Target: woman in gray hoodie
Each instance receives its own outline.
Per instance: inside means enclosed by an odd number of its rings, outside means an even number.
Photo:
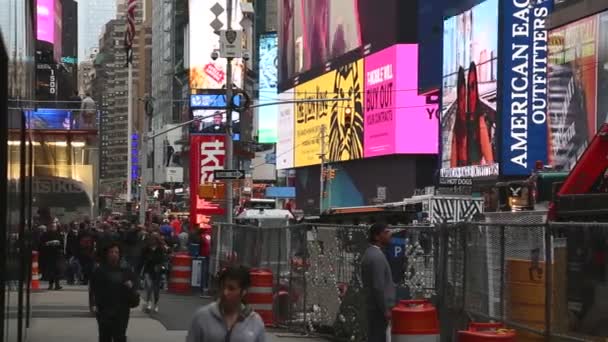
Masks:
[[[264,324],[260,316],[245,304],[243,300],[250,285],[249,269],[241,266],[229,267],[222,271],[219,278],[220,286],[220,296],[219,300],[203,307],[195,313],[186,338],[186,342],[266,342]]]

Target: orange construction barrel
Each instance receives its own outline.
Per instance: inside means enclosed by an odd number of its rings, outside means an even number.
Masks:
[[[32,267],[31,282],[31,290],[39,290],[40,288],[40,284],[39,263],[39,253],[36,251],[32,251],[32,264],[31,269]]]
[[[191,289],[192,258],[186,254],[177,254],[172,257],[171,262],[171,269],[168,288],[168,291],[172,293],[189,293]]]
[[[468,330],[458,332],[458,342],[479,342],[490,341],[511,342],[515,342],[517,338],[515,331],[511,329],[507,329],[502,323],[478,323],[474,322],[469,324]]]
[[[266,327],[267,326],[272,326],[274,322],[273,315],[273,274],[271,270],[265,269],[253,269],[250,271],[251,285],[247,293],[246,301],[252,308],[256,312],[260,315]]]
[[[397,306],[392,311],[392,323],[391,342],[410,342],[414,341],[419,342],[425,342],[429,341],[436,342],[440,341],[440,331],[437,310],[427,299],[422,300],[401,300]]]

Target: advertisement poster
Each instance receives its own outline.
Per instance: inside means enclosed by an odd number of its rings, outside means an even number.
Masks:
[[[446,177],[477,177],[498,175],[497,152],[497,88],[498,4],[498,0],[487,0],[456,16],[444,20],[443,91],[441,120],[442,162],[441,176]]]
[[[548,45],[548,32],[546,26],[547,19],[552,9],[552,3],[548,1],[532,4],[515,0],[501,0],[504,27],[503,46],[501,58],[502,80],[501,123],[502,139],[501,174],[507,176],[519,175],[524,176],[531,174],[537,161],[547,162],[547,115],[548,110],[547,85]]]
[[[200,119],[195,121],[190,125],[191,129],[190,132],[194,134],[222,134],[226,128],[226,114],[224,110],[203,109],[192,110],[193,115],[193,119]],[[232,111],[232,120],[234,126],[238,125],[240,114],[236,111]]]
[[[394,14],[397,9],[397,0],[383,0],[381,7],[375,0],[344,0],[336,1],[324,0],[316,1],[294,0],[279,0],[279,16],[281,23],[279,30],[279,61],[280,69],[279,76],[281,84],[300,73],[324,67],[325,63],[357,49],[362,48],[371,52],[379,51],[395,43],[397,35],[397,18]],[[377,29],[382,26],[382,30]]]
[[[549,116],[548,120],[549,128],[549,164],[559,169],[568,170],[572,168],[594,135],[597,127],[597,93],[598,75],[597,71],[598,61],[596,52],[598,16],[593,16],[551,31],[549,35]]]
[[[277,33],[268,33],[260,36],[259,45],[259,103],[262,104],[276,102],[277,98],[277,38]],[[278,114],[279,110],[277,105],[265,106],[257,108],[258,128],[258,142],[263,143],[277,143],[277,128]]]
[[[204,200],[197,196],[199,185],[214,181],[214,170],[223,169],[225,160],[225,135],[199,135],[190,137],[190,165],[191,217],[195,218],[201,215],[207,215],[222,214],[223,210],[213,203]]]
[[[55,41],[55,0],[37,0],[36,3],[37,29],[37,33],[36,38],[39,40],[48,42],[54,45]]]
[[[225,87],[226,81],[225,67],[227,62],[225,58],[212,59],[211,55],[214,50],[219,50],[219,37],[210,25],[216,18],[215,14],[212,12],[212,8],[216,3],[215,1],[201,0],[189,0],[189,12],[191,18],[196,18],[196,20],[191,20],[189,24],[189,35],[190,39],[189,50],[190,76],[189,74],[190,89],[220,89]],[[242,59],[233,59],[233,83],[238,87],[242,87],[243,69]],[[240,2],[236,1],[233,7],[232,19],[232,27],[235,29],[240,29],[240,22],[242,19],[242,14]],[[226,10],[222,8],[222,12],[217,19],[223,23],[222,29],[226,28],[227,17]],[[166,49],[167,54],[166,58],[170,58],[170,50]]]
[[[294,133],[295,119],[294,112],[295,106],[292,102],[278,105],[279,114],[278,121],[278,139],[276,147],[276,168],[280,170],[292,168],[294,167]],[[292,89],[278,95],[278,101],[294,101],[294,90]]]
[[[438,152],[438,104],[427,104],[427,97],[418,93],[418,45],[414,44],[396,45],[371,55],[365,58],[365,127],[364,134],[365,158],[397,153],[408,154],[432,154]]]
[[[346,64],[317,78],[296,87],[296,100],[337,99],[336,101],[297,103],[295,107],[295,167],[320,164],[319,154],[321,153],[321,126],[325,127],[325,156],[327,161],[343,161],[363,158],[363,131],[364,119],[363,115],[364,93],[364,80],[363,59]],[[338,100],[346,97],[348,101]]]

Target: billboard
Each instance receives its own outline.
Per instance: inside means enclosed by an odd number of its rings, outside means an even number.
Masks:
[[[515,0],[502,0],[501,7],[505,33],[502,38],[501,67],[502,73],[501,78],[502,93],[501,110],[501,174],[506,176],[529,175],[533,170],[537,161],[547,162],[547,76],[548,54],[548,32],[546,26],[546,20],[553,6],[550,1],[532,3]]]
[[[283,83],[297,75],[312,70],[322,70],[327,62],[355,50],[362,50],[373,52],[381,50],[395,43],[397,38],[397,0],[384,0],[380,6],[375,0],[342,0],[338,1],[322,0],[313,1],[297,0],[280,0],[278,17],[281,21],[279,27],[279,83]]]
[[[320,164],[319,154],[322,153],[322,145],[325,145],[325,159],[330,162],[343,161],[363,158],[364,154],[363,143],[363,133],[364,117],[363,113],[364,97],[364,77],[363,58],[354,62],[347,63],[321,76],[296,87],[295,93],[295,100],[331,100],[324,102],[309,102],[297,103],[295,107],[295,126],[294,141],[295,167],[299,167]],[[321,143],[321,127],[325,127],[325,139],[324,144]],[[347,97],[349,101],[336,100]]]
[[[37,130],[67,130],[71,129],[71,111],[60,109],[39,109],[35,111],[29,111],[26,122],[26,128]],[[19,127],[10,127],[14,129]]]
[[[45,41],[55,45],[55,29],[56,25],[55,20],[55,0],[36,0],[37,35],[36,36],[37,40]]]
[[[438,104],[427,104],[427,96],[418,94],[418,44],[403,44],[390,47],[365,58],[365,104],[364,157],[371,157],[392,154],[433,154],[438,153]]]
[[[193,115],[193,119],[201,119],[197,121],[194,121],[191,125],[191,133],[196,134],[222,134],[226,128],[226,114],[224,110],[206,109],[196,109],[192,111]],[[236,111],[232,111],[232,117],[233,127],[237,132],[238,124],[240,117],[240,113]]]
[[[190,206],[191,214],[190,218],[194,218],[194,223],[200,222],[196,219],[201,215],[207,215],[222,214],[223,210],[213,203],[204,200],[198,197],[198,191],[199,185],[214,181],[214,170],[223,169],[225,161],[225,135],[196,135],[190,137],[190,194],[191,202]]]
[[[191,20],[189,24],[189,35],[190,39],[189,50],[189,82],[191,90],[202,89],[219,89],[225,87],[226,81],[226,58],[211,59],[211,55],[214,50],[219,50],[219,37],[210,25],[216,19],[211,9],[216,3],[215,1],[203,0],[189,0],[189,12],[191,18],[196,18],[196,20]],[[233,83],[238,87],[242,87],[243,75],[243,63],[241,59],[233,59]],[[240,22],[242,19],[242,14],[240,2],[238,1],[234,3],[232,16],[232,29],[240,28]],[[222,29],[226,29],[227,17],[227,11],[224,9],[217,19],[223,23]]]
[[[498,27],[497,23],[498,13],[498,0],[487,0],[458,15],[448,18],[444,22],[443,64],[441,130],[442,155],[441,176],[446,177],[473,177],[498,175],[497,150],[497,124],[498,120],[497,113]]]
[[[549,31],[549,73],[548,77],[549,107],[548,123],[549,127],[549,163],[555,167],[567,170],[572,168],[593,137],[599,125],[606,120],[607,109],[604,97],[597,95],[607,88],[606,68],[608,47],[605,41],[608,37],[606,21],[606,14],[589,17],[559,28]],[[603,57],[602,61],[597,60],[599,55]],[[598,33],[598,26],[603,27]],[[602,66],[598,72],[598,65]]]
[[[294,136],[295,118],[294,111],[295,107],[293,103],[285,103],[278,106],[279,113],[278,120],[278,139],[276,147],[276,169],[288,169],[294,167]],[[292,89],[278,95],[278,101],[294,101],[294,90]]]
[[[277,92],[277,54],[278,50],[277,43],[277,33],[268,33],[260,35],[259,44],[259,104],[276,102]],[[275,106],[270,106],[264,106],[257,108],[258,130],[258,142],[263,143],[277,143],[277,126],[279,109]]]

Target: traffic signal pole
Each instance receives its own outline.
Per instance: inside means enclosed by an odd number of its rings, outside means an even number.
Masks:
[[[232,122],[233,90],[232,85],[233,81],[232,62],[233,58],[226,58],[226,100],[227,104],[226,113],[226,131],[225,135],[226,147],[226,157],[224,165],[226,170],[232,169],[234,164],[233,155],[233,126]],[[232,179],[227,179],[225,184],[226,212],[226,223],[230,224],[233,223],[233,193]],[[226,0],[227,4],[226,8],[227,12],[227,29],[228,31],[232,30],[232,13],[233,7],[232,0]]]

